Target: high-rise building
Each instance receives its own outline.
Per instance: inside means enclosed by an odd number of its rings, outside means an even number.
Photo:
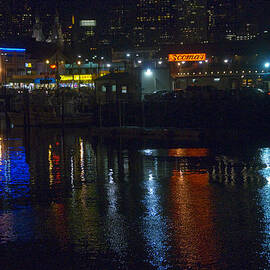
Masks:
[[[132,0],[118,0],[112,2],[109,11],[109,17],[110,23],[108,27],[108,33],[112,41],[113,45],[126,48],[127,47],[133,47],[133,29],[135,21],[136,15],[133,10],[136,10],[136,1]]]
[[[255,1],[249,0],[208,0],[208,25],[209,41],[216,42],[227,39],[228,40],[248,40],[256,38],[269,29],[269,23],[263,19],[267,14],[269,10],[269,3],[265,0],[259,0]]]
[[[150,0],[137,0],[136,19],[134,27],[134,41],[135,47],[159,47],[163,45],[171,44],[178,41],[179,37],[175,35],[177,31],[176,15],[177,9],[177,1],[163,0],[156,1]]]
[[[13,0],[2,0],[0,3],[0,36],[1,40],[20,39],[26,38],[30,38],[32,34],[33,21],[32,10],[31,6],[28,0],[23,0],[19,1]]]
[[[159,48],[163,46],[176,44],[205,42],[207,39],[207,0],[161,0],[157,1],[149,0],[138,0],[134,1],[122,0],[118,0],[116,6],[114,2],[110,12],[110,34],[114,43],[118,44],[125,43],[125,44],[130,43],[136,48],[141,48],[150,47]]]
[[[207,21],[208,23],[207,14],[207,0],[184,0],[182,1],[178,1],[177,6],[177,31],[180,38],[180,42],[183,44],[198,43],[207,42]]]
[[[7,15],[7,11],[5,5],[5,0],[0,0],[0,40],[4,40],[6,36],[6,28],[5,30],[6,25]]]

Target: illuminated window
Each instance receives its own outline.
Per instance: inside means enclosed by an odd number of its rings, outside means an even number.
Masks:
[[[127,92],[127,86],[122,86],[121,88],[121,92],[124,94],[128,93]]]

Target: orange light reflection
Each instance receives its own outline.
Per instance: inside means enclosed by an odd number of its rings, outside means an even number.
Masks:
[[[180,148],[176,149],[169,149],[169,156],[172,157],[207,157],[209,154],[209,152],[207,148]]]
[[[213,209],[211,203],[211,192],[208,186],[209,180],[209,176],[208,172],[203,170],[196,172],[183,173],[181,170],[174,170],[171,179],[170,184],[172,208],[172,220],[176,251],[179,255],[179,257],[185,257],[190,267],[194,266],[194,258],[203,265],[208,265],[213,261],[217,261],[220,256],[218,244],[217,235],[212,213]],[[207,153],[207,152],[201,151],[201,153]],[[192,150],[188,153],[191,154]]]

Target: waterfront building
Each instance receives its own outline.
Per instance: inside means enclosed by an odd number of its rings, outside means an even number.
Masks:
[[[245,87],[255,87],[267,90],[270,89],[269,79],[270,63],[270,56],[268,52],[268,41],[259,41],[252,40],[248,41],[229,41],[221,43],[201,44],[191,46],[179,46],[163,53],[169,53],[170,70],[174,85],[174,90],[183,90],[190,86],[212,86],[216,89],[235,89]]]
[[[26,54],[25,56],[26,49],[20,48],[0,48],[0,82],[2,85],[5,84],[10,81],[11,77],[15,75],[25,75],[26,73],[26,64],[25,60]]]
[[[168,62],[157,57],[157,50],[130,50],[128,51],[114,51],[112,55],[112,63],[110,67],[111,74],[105,76],[96,80],[96,89],[98,101],[100,103],[124,101],[136,101],[143,100],[146,95],[151,94],[156,91],[172,91],[172,85]]]

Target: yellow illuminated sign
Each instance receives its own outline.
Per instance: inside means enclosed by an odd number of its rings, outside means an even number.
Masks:
[[[83,81],[92,81],[93,79],[93,75],[89,74],[85,75],[60,75],[60,80],[63,81],[80,81],[78,80]]]
[[[92,74],[76,75],[60,75],[60,80],[63,81],[88,81],[93,82],[96,78],[104,76],[108,74],[110,72],[108,71],[101,71],[98,77],[96,74]]]
[[[206,59],[206,54],[204,53],[197,53],[195,54],[169,54],[169,62],[175,62],[186,61],[184,62],[193,61],[205,61]]]

